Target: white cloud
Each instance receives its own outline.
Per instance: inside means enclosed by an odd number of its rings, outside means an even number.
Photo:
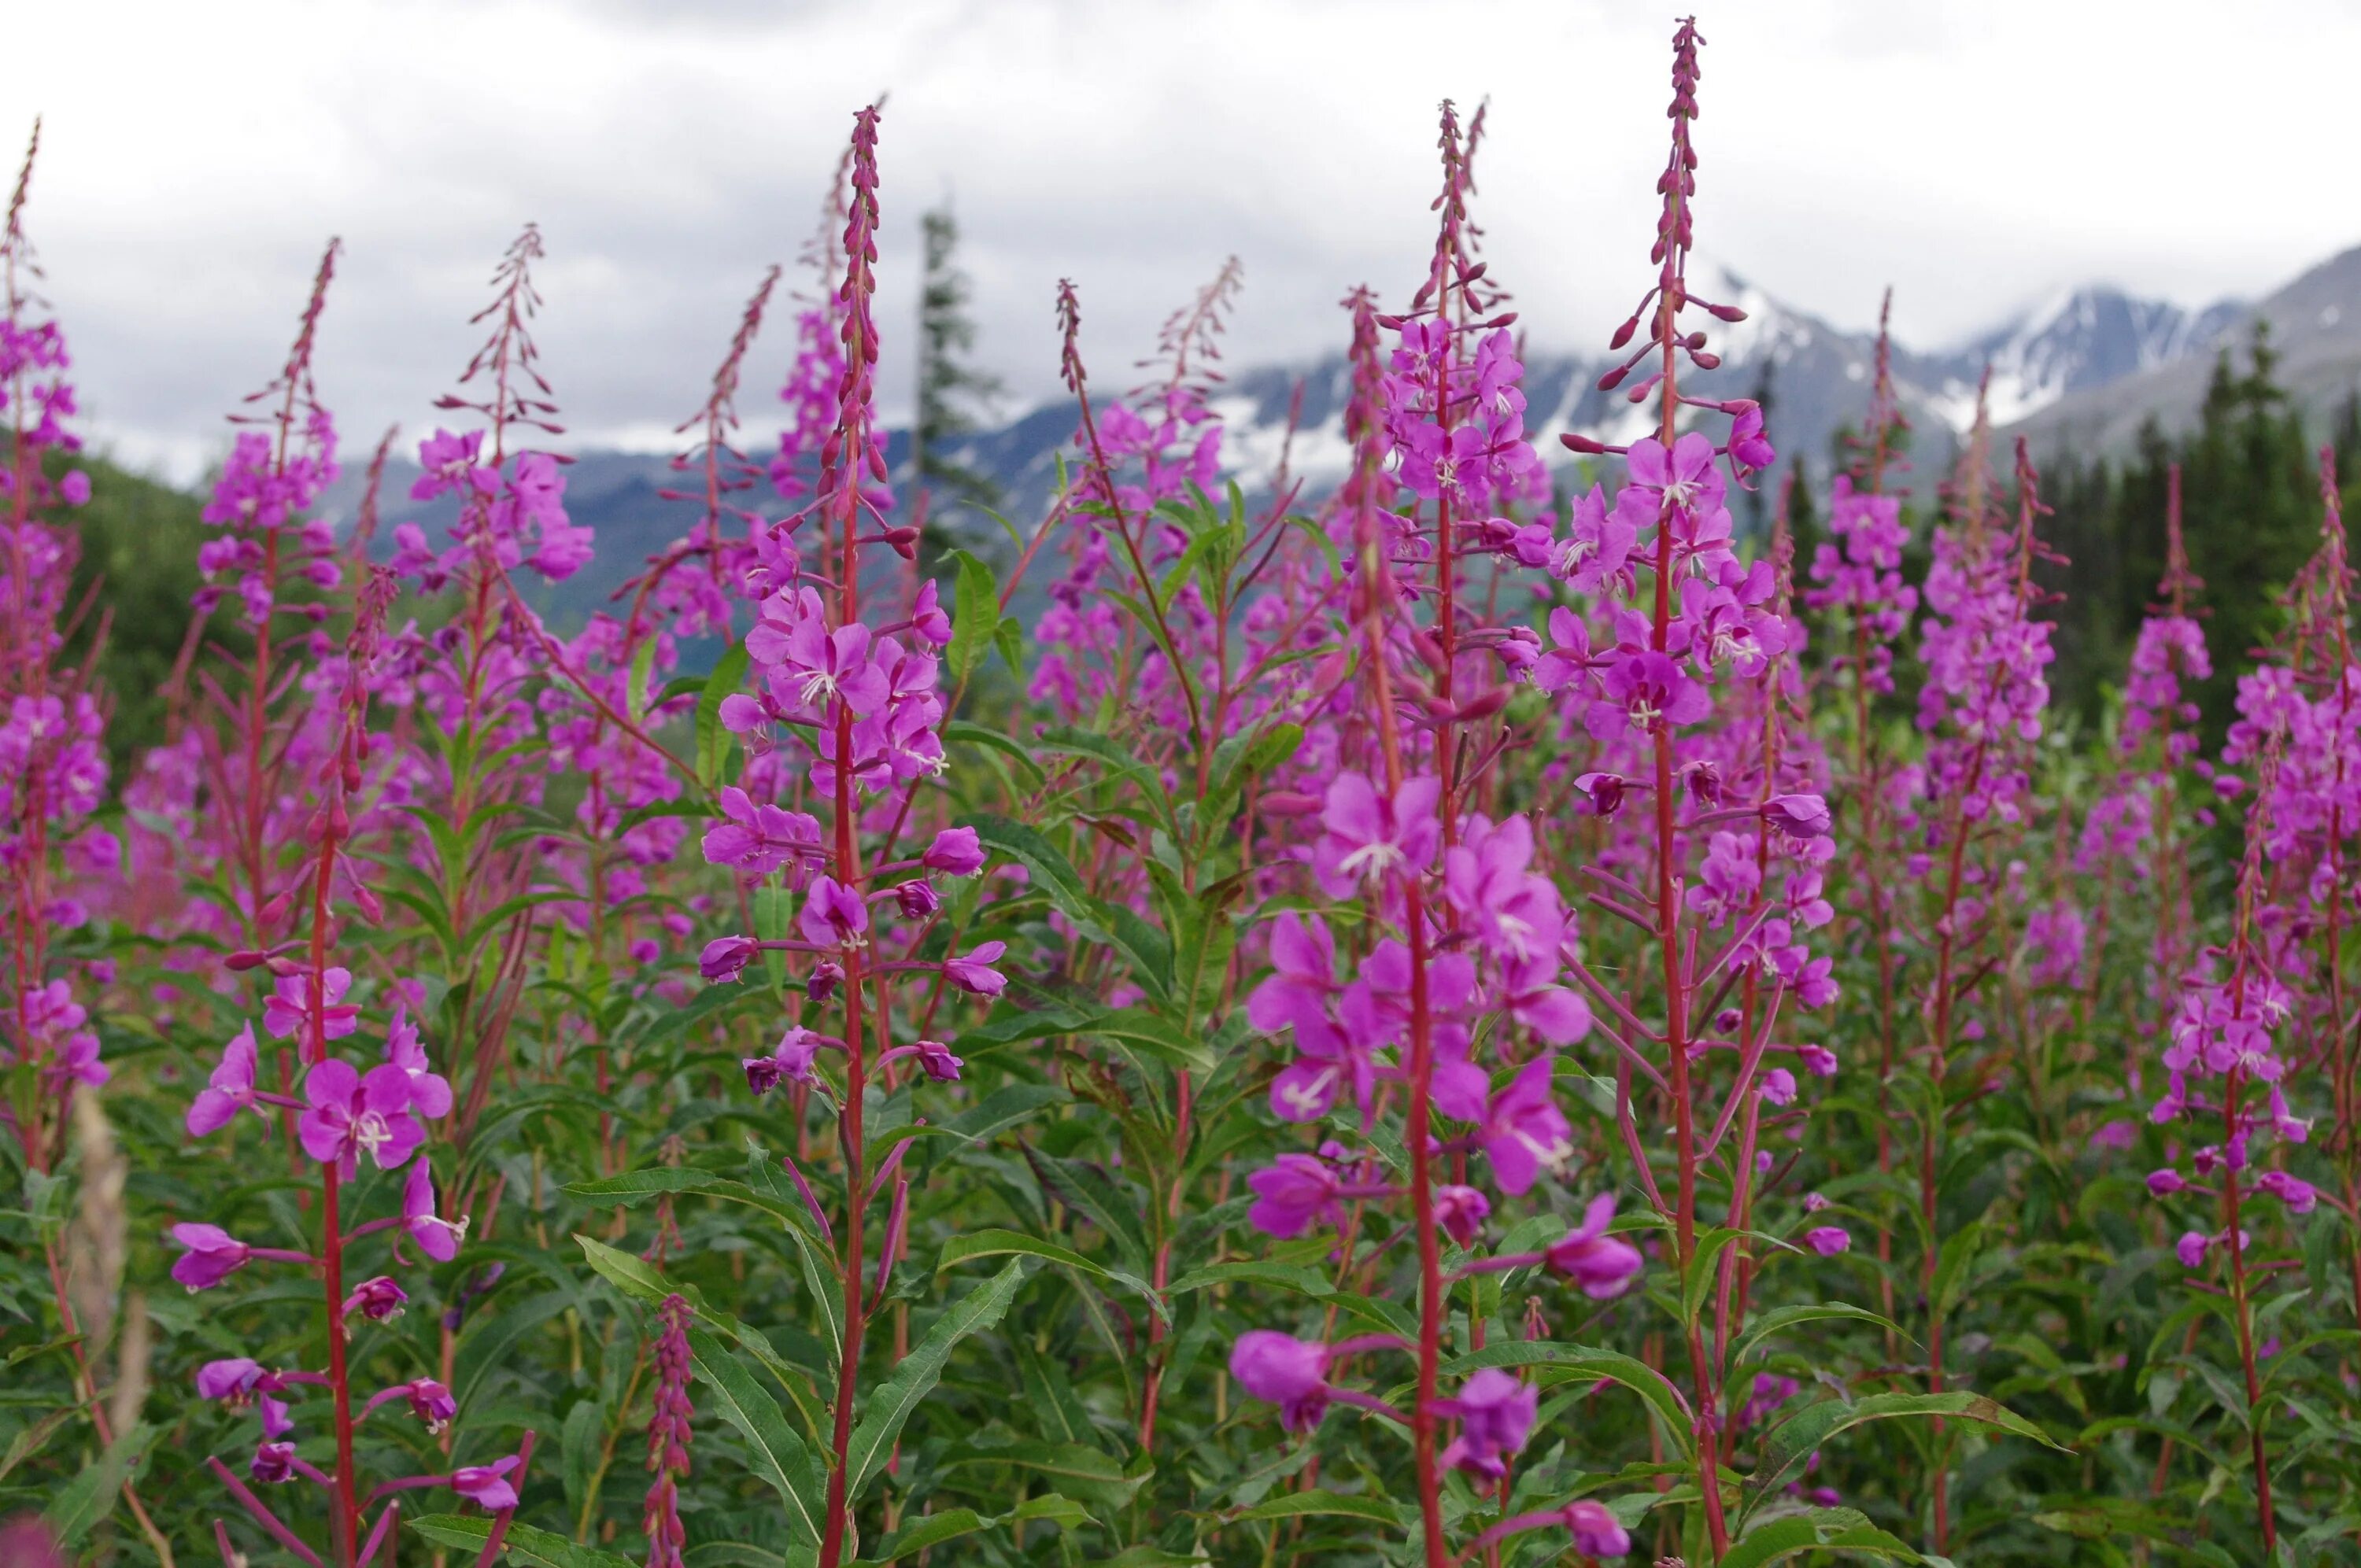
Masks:
[[[522,220],[541,221],[550,247],[543,347],[571,423],[585,440],[648,433],[693,409],[754,278],[806,238],[853,107],[873,88],[892,89],[884,131],[885,329],[906,319],[916,214],[955,190],[990,360],[1021,396],[1055,389],[1054,283],[1071,274],[1083,291],[1087,350],[1102,379],[1121,384],[1163,315],[1234,251],[1247,268],[1232,360],[1303,357],[1341,341],[1343,291],[1364,280],[1397,298],[1419,278],[1429,235],[1435,100],[1493,101],[1477,204],[1494,261],[1543,344],[1591,343],[1640,291],[1663,143],[1669,16],[1661,6],[1560,0],[1437,6],[1422,0],[922,0],[833,3],[394,0],[323,7],[298,0],[89,1],[12,17],[0,128],[49,117],[30,217],[100,438],[185,473],[224,440],[217,416],[276,365],[324,237],[338,232],[350,248],[323,334],[322,385],[357,445],[394,417],[417,427],[473,345],[467,323],[495,257]],[[2095,277],[2191,301],[2263,290],[2361,236],[2323,166],[2361,127],[2361,99],[2304,88],[2296,61],[2350,57],[2361,22],[2327,0],[2251,5],[2235,28],[2189,0],[2139,5],[1979,0],[1900,6],[1864,0],[1748,0],[1707,16],[1699,241],[1774,294],[1845,324],[1867,324],[1889,280],[1902,333],[1923,343],[1958,336],[2060,283]],[[743,407],[757,422],[787,348],[775,330],[758,350]]]

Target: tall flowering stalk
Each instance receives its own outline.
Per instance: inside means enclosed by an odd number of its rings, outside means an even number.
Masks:
[[[1930,737],[1918,785],[1926,801],[1924,848],[1910,860],[1910,870],[1929,883],[1932,964],[1920,1008],[1926,1029],[1922,1056],[1931,1083],[1921,1118],[1918,1179],[1922,1287],[1927,1298],[1929,1392],[1946,1389],[1944,1312],[1938,1293],[1940,1168],[1950,1109],[1946,1084],[1961,1041],[1982,1037],[1982,1023],[1965,1018],[1965,1002],[1991,968],[1982,960],[2004,910],[1994,859],[2022,829],[2029,802],[2029,747],[2042,733],[2051,628],[2033,617],[2041,596],[2031,576],[2034,562],[2046,556],[2035,530],[2044,511],[2027,447],[2020,437],[2016,455],[2016,514],[2013,527],[1990,504],[1980,438],[1970,445],[1951,526],[1938,531],[1924,597],[1928,611],[1920,643],[1927,678],[1920,693],[1918,727]],[[1932,1541],[1941,1551],[1949,1530],[1948,1464],[1938,1458],[1931,1479]]]
[[[744,1060],[748,1086],[760,1095],[783,1083],[827,1088],[809,1099],[832,1109],[842,1163],[842,1211],[830,1226],[791,1155],[788,1166],[834,1253],[841,1323],[819,1560],[828,1568],[848,1560],[860,1484],[852,1443],[872,1321],[906,1245],[910,1179],[899,1173],[904,1143],[873,1170],[866,1125],[873,1083],[891,1089],[898,1068],[926,1081],[956,1080],[961,1063],[937,1039],[896,1043],[895,1029],[925,1030],[945,989],[990,997],[1003,991],[997,941],[957,956],[921,957],[942,905],[933,877],[974,873],[984,862],[973,828],[942,829],[915,856],[898,852],[920,785],[942,769],[937,651],[951,641],[950,618],[927,601],[911,620],[882,625],[865,618],[864,554],[883,545],[906,561],[915,553],[916,530],[888,523],[883,444],[874,415],[878,111],[873,105],[855,116],[838,302],[843,367],[812,502],[774,529],[794,539],[805,565],[764,598],[745,644],[757,685],[721,703],[720,721],[747,740],[751,761],[743,784],[721,791],[724,817],[704,836],[705,858],[754,880],[761,937],[726,937],[707,946],[699,966],[708,981],[735,981],[761,951],[802,955],[806,1005],[770,1053]],[[777,803],[788,794],[826,805],[829,821]],[[784,873],[785,893],[803,894],[791,926],[773,879]],[[897,995],[921,978],[933,992],[925,1001]],[[842,1058],[841,1079],[822,1072],[822,1052]],[[880,1198],[888,1200],[873,1255],[871,1227]]]
[[[1408,313],[1380,316],[1366,293],[1355,295],[1349,430],[1356,452],[1343,502],[1355,554],[1336,668],[1356,694],[1338,772],[1319,801],[1290,800],[1283,811],[1319,814],[1309,858],[1313,884],[1331,901],[1356,901],[1362,921],[1341,938],[1319,913],[1281,912],[1269,935],[1273,972],[1249,997],[1249,1017],[1262,1030],[1292,1032],[1295,1058],[1270,1081],[1269,1108],[1283,1123],[1357,1124],[1366,1150],[1333,1139],[1252,1174],[1252,1224],[1280,1240],[1332,1226],[1342,1234],[1345,1278],[1366,1290],[1387,1249],[1355,1256],[1362,1212],[1385,1204],[1404,1210],[1418,1310],[1415,1339],[1380,1334],[1308,1340],[1270,1329],[1240,1336],[1229,1369],[1250,1395],[1279,1404],[1286,1430],[1308,1433],[1333,1403],[1354,1407],[1408,1429],[1418,1496],[1420,1560],[1443,1568],[1531,1530],[1567,1530],[1584,1552],[1628,1552],[1629,1536],[1605,1506],[1587,1497],[1552,1509],[1506,1515],[1517,1459],[1533,1430],[1540,1390],[1486,1355],[1484,1314],[1472,1310],[1453,1368],[1466,1378],[1449,1398],[1442,1393],[1453,1288],[1486,1276],[1547,1268],[1601,1299],[1622,1293],[1642,1264],[1637,1251],[1607,1234],[1615,1199],[1602,1193],[1543,1251],[1484,1246],[1494,1201],[1476,1181],[1478,1160],[1497,1192],[1522,1199],[1565,1168],[1575,1149],[1553,1087],[1554,1052],[1588,1033],[1590,1011],[1562,981],[1572,929],[1557,886],[1539,871],[1536,821],[1477,810],[1477,786],[1516,740],[1502,717],[1514,678],[1534,666],[1532,638],[1487,623],[1466,587],[1470,571],[1540,566],[1554,554],[1550,528],[1499,515],[1536,493],[1540,462],[1523,435],[1521,372],[1501,294],[1475,253],[1468,135],[1447,103],[1442,114],[1443,192],[1434,261]],[[1346,1376],[1360,1357],[1395,1354],[1415,1358],[1408,1410],[1354,1387]],[[1447,1536],[1446,1475],[1471,1488],[1485,1510],[1455,1552]],[[1389,1172],[1372,1131],[1398,1104],[1400,1162]],[[1381,359],[1382,330],[1397,334],[1397,347]]]
[[[358,1568],[376,1554],[400,1514],[395,1492],[442,1487],[493,1514],[512,1512],[533,1435],[517,1454],[440,1474],[393,1476],[365,1491],[357,1459],[357,1425],[379,1409],[399,1404],[438,1433],[457,1411],[447,1386],[432,1376],[402,1379],[359,1398],[359,1365],[389,1347],[374,1340],[356,1358],[354,1321],[378,1326],[400,1318],[410,1294],[389,1271],[353,1280],[359,1243],[383,1235],[389,1270],[412,1265],[401,1239],[435,1262],[455,1258],[468,1224],[443,1218],[425,1152],[427,1124],[452,1110],[451,1085],[431,1068],[417,1029],[398,1000],[386,1022],[382,1061],[364,1069],[332,1052],[331,1042],[352,1036],[362,1025],[350,970],[334,961],[350,914],[371,909],[352,850],[353,797],[362,785],[372,742],[367,727],[370,684],[394,590],[391,573],[375,570],[359,587],[349,636],[323,698],[334,743],[303,784],[309,798],[307,874],[296,904],[302,937],[276,950],[235,955],[232,968],[266,973],[275,983],[260,1012],[265,1033],[291,1042],[304,1069],[301,1099],[261,1087],[253,1022],[232,1037],[185,1117],[191,1136],[214,1136],[250,1113],[267,1124],[272,1107],[291,1128],[291,1150],[316,1166],[318,1236],[311,1249],[252,1245],[209,1221],[174,1224],[170,1236],[181,1252],[171,1276],[192,1293],[210,1290],[257,1261],[317,1272],[326,1367],[269,1367],[248,1355],[209,1361],[195,1377],[200,1397],[258,1409],[262,1435],[242,1478],[216,1456],[207,1462],[222,1486],[265,1533],[311,1567]],[[324,1557],[247,1483],[271,1489],[299,1482],[326,1494],[328,1522]],[[301,1455],[288,1395],[309,1388],[325,1394],[335,1467],[325,1472]],[[358,1186],[364,1158],[378,1171],[404,1170],[398,1214],[359,1221],[355,1198],[383,1188]],[[386,1501],[363,1541],[366,1510]]]

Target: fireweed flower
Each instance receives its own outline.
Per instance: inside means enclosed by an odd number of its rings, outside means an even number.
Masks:
[[[342,1303],[341,1315],[348,1318],[357,1314],[373,1321],[388,1321],[401,1316],[408,1300],[408,1293],[390,1277],[379,1276],[363,1280]]]
[[[365,1077],[348,1064],[333,1058],[312,1068],[304,1081],[304,1094],[311,1106],[298,1121],[298,1135],[306,1153],[323,1164],[334,1164],[347,1181],[355,1176],[359,1154],[366,1151],[380,1169],[398,1168],[423,1141],[424,1132],[411,1113],[413,1092],[410,1072],[390,1063],[372,1069]]]
[[[765,1057],[742,1058],[741,1064],[751,1090],[758,1095],[766,1093],[783,1080],[807,1084],[815,1080],[814,1065],[820,1044],[819,1037],[811,1030],[791,1025],[773,1052]]]
[[[1341,1218],[1339,1190],[1342,1184],[1327,1161],[1312,1155],[1284,1152],[1271,1168],[1250,1174],[1246,1183],[1257,1198],[1248,1213],[1248,1222],[1268,1234],[1281,1240],[1299,1236],[1316,1223],[1336,1223]]]
[[[988,997],[999,996],[1006,986],[1005,977],[991,965],[1005,951],[1005,943],[995,940],[983,943],[968,954],[948,960],[943,967],[944,974],[951,985],[971,994]]]
[[[259,1118],[265,1114],[254,1102],[255,1082],[258,1062],[258,1046],[249,1022],[224,1047],[223,1058],[211,1075],[207,1088],[194,1098],[186,1117],[187,1131],[193,1136],[205,1136],[231,1124],[239,1110],[252,1108]]]
[[[500,1512],[514,1508],[518,1503],[518,1497],[507,1477],[521,1464],[517,1456],[510,1455],[498,1460],[489,1465],[463,1467],[453,1472],[450,1478],[451,1488],[463,1499],[475,1504],[488,1512]]]
[[[181,1223],[172,1226],[170,1238],[186,1251],[170,1267],[171,1277],[192,1293],[214,1287],[229,1275],[243,1267],[254,1253],[252,1248],[230,1236],[220,1227],[206,1223]]]
[[[1433,816],[1440,783],[1432,777],[1408,780],[1395,798],[1381,797],[1367,779],[1357,773],[1344,773],[1329,784],[1323,817],[1325,832],[1314,846],[1312,865],[1318,884],[1332,897],[1349,898],[1397,869],[1426,865],[1433,858],[1440,831]]]
[[[426,1256],[444,1263],[453,1259],[469,1227],[467,1216],[455,1222],[440,1219],[429,1164],[423,1156],[412,1165],[405,1181],[403,1203],[403,1225]]]
[[[264,1004],[263,1023],[271,1036],[283,1039],[302,1031],[308,1039],[311,1015],[311,981],[306,975],[282,977]],[[341,1003],[351,985],[351,973],[343,968],[332,967],[324,970],[321,983],[323,1036],[329,1040],[348,1036],[357,1028],[358,1005]]]
[[[1445,1448],[1441,1463],[1483,1480],[1499,1481],[1508,1474],[1507,1460],[1523,1449],[1537,1414],[1539,1389],[1501,1370],[1487,1368],[1471,1375],[1456,1398],[1436,1402],[1437,1413],[1461,1421],[1460,1434]]]
[[[1635,1247],[1607,1233],[1617,1205],[1613,1193],[1603,1193],[1592,1199],[1586,1210],[1583,1223],[1549,1247],[1545,1255],[1549,1268],[1566,1277],[1593,1299],[1607,1299],[1621,1294],[1642,1267],[1644,1260]]]
[[[1332,1398],[1325,1380],[1331,1354],[1325,1345],[1304,1342],[1279,1332],[1257,1330],[1242,1334],[1234,1347],[1230,1364],[1231,1375],[1251,1397],[1280,1405],[1282,1428],[1292,1433],[1307,1432],[1319,1424]]]

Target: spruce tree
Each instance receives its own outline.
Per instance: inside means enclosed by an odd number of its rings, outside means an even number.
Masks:
[[[932,576],[952,539],[943,525],[944,508],[960,503],[995,509],[1001,502],[1000,491],[989,476],[956,460],[952,451],[959,438],[978,430],[1002,390],[999,378],[969,362],[977,333],[970,313],[972,285],[955,260],[959,228],[949,203],[924,214],[916,415],[912,432],[909,467],[913,515],[922,519],[921,568]]]

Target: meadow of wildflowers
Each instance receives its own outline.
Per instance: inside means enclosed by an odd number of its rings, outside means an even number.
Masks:
[[[603,611],[563,626],[533,607],[598,547],[568,516],[561,403],[534,351],[544,236],[528,225],[500,258],[438,429],[378,441],[357,518],[319,510],[346,455],[313,358],[336,313],[333,240],[275,374],[224,376],[233,422],[161,740],[110,769],[104,598],[67,593],[85,504],[68,334],[38,292],[38,131],[0,232],[0,1562],[840,1568],[855,1563],[1266,1564],[2361,1563],[2361,1020],[2347,976],[2361,841],[2361,695],[2341,497],[2323,457],[2320,542],[2259,649],[2213,646],[2173,489],[2156,600],[2096,736],[2054,723],[2041,477],[1981,419],[1953,473],[1919,476],[1883,357],[1809,550],[1789,535],[1787,491],[1749,532],[1731,510],[1778,459],[1763,407],[1692,391],[1737,307],[1693,294],[1703,37],[1676,29],[1659,220],[1613,346],[1638,435],[1539,451],[1526,431],[1521,320],[1481,250],[1485,115],[1442,105],[1431,261],[1342,301],[1352,463],[1334,490],[1225,483],[1217,397],[1235,262],[1173,313],[1140,386],[1105,390],[1078,284],[1052,301],[1074,431],[1056,499],[996,555],[931,550],[925,491],[889,467],[873,386],[896,342],[873,308],[891,121],[860,109],[801,265],[759,278],[675,462],[677,535]],[[780,406],[750,396],[779,315],[793,319]],[[2235,722],[2209,733],[2192,692],[2235,670]],[[406,494],[379,482],[397,448],[422,471]]]

